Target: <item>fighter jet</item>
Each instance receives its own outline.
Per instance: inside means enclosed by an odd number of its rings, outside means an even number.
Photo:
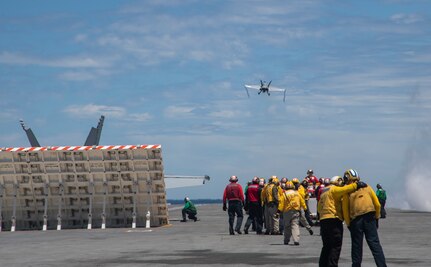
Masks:
[[[260,80],[260,85],[244,85],[247,93],[248,97],[250,97],[248,90],[249,89],[258,90],[258,95],[260,95],[262,93],[267,93],[268,96],[270,96],[270,92],[283,92],[284,94],[283,102],[285,102],[286,90],[286,89],[279,88],[275,87],[270,87],[272,81],[271,80],[268,84],[264,81]]]

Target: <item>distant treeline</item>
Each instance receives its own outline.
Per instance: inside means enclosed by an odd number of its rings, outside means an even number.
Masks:
[[[218,203],[222,203],[222,199],[191,199],[191,201],[195,204],[207,204]],[[184,203],[184,199],[169,199],[168,198],[167,203],[174,204],[182,204]]]

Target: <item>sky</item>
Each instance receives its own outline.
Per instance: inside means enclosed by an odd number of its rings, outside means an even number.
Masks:
[[[237,175],[243,185],[254,176],[305,177],[307,169],[313,169],[317,177],[330,177],[343,174],[346,169],[355,168],[364,181],[374,188],[378,182],[388,191],[388,206],[431,211],[431,196],[428,192],[431,168],[431,133],[430,122],[431,100],[431,2],[394,0],[376,1],[210,1],[180,0],[162,1],[53,1],[2,1],[0,11],[0,147],[30,146],[18,121],[23,118],[36,135],[41,145],[83,145],[90,128],[97,125],[100,115],[106,115],[100,145],[161,144],[165,173],[175,175],[210,175],[212,180],[203,186],[167,190],[168,198],[221,198],[230,175]],[[258,84],[261,79],[287,90],[285,104],[282,94],[260,95],[253,91],[248,98],[243,84]]]

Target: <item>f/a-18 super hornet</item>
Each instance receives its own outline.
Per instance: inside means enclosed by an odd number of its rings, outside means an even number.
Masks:
[[[244,85],[247,93],[248,97],[250,97],[248,90],[249,89],[258,90],[258,94],[265,93],[269,96],[271,92],[283,92],[284,94],[283,102],[285,102],[286,93],[286,89],[270,86],[272,81],[271,80],[268,84],[264,81],[260,80],[260,85]]]

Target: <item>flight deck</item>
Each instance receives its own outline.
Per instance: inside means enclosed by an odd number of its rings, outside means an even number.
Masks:
[[[138,228],[75,229],[61,230],[0,232],[0,266],[147,266],[277,266],[281,265],[294,266],[317,266],[322,244],[318,227],[313,227],[315,234],[311,237],[305,229],[301,228],[300,246],[283,245],[283,236],[259,236],[254,233],[230,236],[228,232],[227,213],[222,211],[222,204],[197,206],[199,221],[180,222],[181,214],[181,207],[169,207],[170,224],[162,227]],[[431,231],[431,213],[404,211],[389,209],[387,218],[380,221],[379,233],[388,266],[431,266]],[[350,266],[350,236],[346,227],[339,266]],[[364,241],[363,266],[375,266],[370,250]]]

